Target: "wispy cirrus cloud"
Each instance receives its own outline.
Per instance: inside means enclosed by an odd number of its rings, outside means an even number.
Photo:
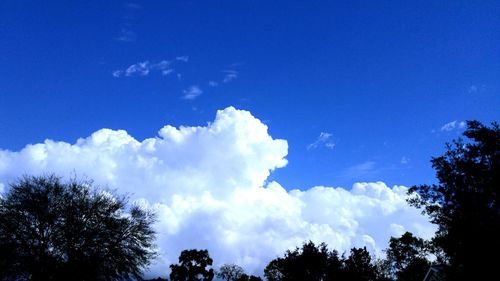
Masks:
[[[225,74],[223,79],[223,83],[228,83],[238,78],[238,72],[234,70],[223,70],[222,72]]]
[[[467,92],[470,94],[477,94],[482,93],[486,91],[486,85],[484,84],[481,84],[477,85],[471,85],[467,88]]]
[[[131,77],[145,77],[157,73],[161,74],[163,76],[174,74],[178,81],[183,87],[190,86],[182,90],[182,99],[189,100],[193,100],[203,93],[203,90],[198,86],[200,81],[189,81],[189,79],[185,79],[181,72],[177,69],[182,69],[181,65],[189,62],[190,58],[187,54],[180,56],[176,56],[168,60],[154,61],[146,60],[135,63],[123,68],[112,71],[111,75],[116,78]],[[208,80],[205,85],[209,88],[213,88],[221,86],[230,82],[238,78],[239,72],[233,69],[220,71],[224,74],[219,80]],[[332,148],[334,144],[330,143],[325,144],[328,148]],[[181,91],[182,87],[178,90]]]
[[[345,174],[349,176],[360,176],[371,175],[375,173],[376,173],[376,162],[374,161],[367,161],[360,163],[350,167],[346,170]]]
[[[149,75],[153,71],[158,71],[163,75],[167,75],[173,72],[174,70],[172,67],[172,62],[167,60],[162,60],[158,62],[152,63],[147,60],[145,61],[136,63],[129,66],[124,69],[119,69],[112,72],[112,75],[117,78],[125,76],[125,77],[138,76],[145,76]]]
[[[177,62],[178,61],[187,62],[189,61],[189,56],[185,55],[184,56],[180,56],[176,57]]]
[[[137,15],[137,12],[143,7],[137,3],[130,2],[123,5],[122,16],[121,15],[122,20],[121,27],[118,35],[114,37],[115,40],[121,42],[133,42],[137,40],[137,33],[133,29],[134,25],[134,21]]]
[[[333,134],[325,132],[321,132],[317,140],[307,146],[307,150],[315,149],[319,147],[324,147],[328,149],[333,149],[335,146],[336,145],[333,139]]]
[[[126,7],[130,9],[135,10],[142,9],[143,7],[141,5],[137,3],[129,2],[130,3],[126,3],[125,6]]]
[[[445,132],[450,132],[450,131],[462,129],[466,127],[466,123],[467,122],[454,120],[443,125],[440,129],[440,131]]]
[[[132,75],[144,76],[148,75],[150,71],[152,68],[148,60],[143,62],[141,62],[131,65],[124,71],[126,77],[127,76],[134,76]]]
[[[405,165],[409,164],[410,160],[408,157],[404,156],[403,156],[400,161],[400,164]]]
[[[203,93],[202,89],[196,85],[193,85],[188,88],[184,90],[183,89],[183,94],[184,94],[182,98],[188,100],[193,100],[199,96]]]
[[[166,69],[161,71],[162,75],[166,76],[174,72],[174,69]]]
[[[122,27],[124,28],[121,28],[119,33],[115,38],[116,41],[125,42],[132,42],[136,41],[137,37],[137,36],[136,32],[128,28]]]

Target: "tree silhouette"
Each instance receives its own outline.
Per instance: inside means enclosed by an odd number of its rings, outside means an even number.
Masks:
[[[170,265],[171,271],[170,277],[171,281],[211,281],[214,276],[214,271],[211,267],[213,262],[209,255],[208,250],[199,250],[193,249],[191,250],[183,250],[179,257],[179,264],[174,264]]]
[[[258,277],[259,276],[250,275],[250,276],[244,273],[245,274],[243,274],[238,278],[234,280],[239,281],[262,281],[262,278]]]
[[[53,175],[39,177],[27,176],[10,185],[10,189],[4,196],[0,196],[0,280],[130,280],[140,278],[141,272],[155,254],[153,250],[154,232],[151,227],[154,220],[153,214],[136,206],[131,207],[128,213],[126,208],[127,202],[125,198],[115,196],[110,193],[97,190],[90,181],[80,181],[73,179],[65,183],[59,177]]]
[[[387,260],[392,270],[392,274],[396,276],[398,281],[419,281],[423,280],[430,265],[430,263],[426,258],[429,253],[428,243],[422,239],[414,236],[411,232],[406,232],[399,238],[391,237],[389,243],[389,247],[386,251],[387,255]]]
[[[240,266],[233,264],[225,264],[220,267],[220,268],[216,275],[220,278],[227,281],[231,281],[240,280],[244,274],[244,270]],[[247,278],[249,277],[245,274]]]
[[[217,275],[218,278],[229,281],[263,281],[260,277],[252,275],[249,275],[245,274],[243,268],[237,265],[233,264],[225,264],[220,267],[220,268],[216,275]]]
[[[375,280],[376,276],[375,267],[372,263],[370,255],[365,246],[364,248],[352,248],[350,252],[350,256],[344,261],[347,280],[358,281],[364,281]]]
[[[281,281],[304,280],[324,280],[331,255],[337,256],[336,252],[331,254],[324,243],[320,244],[318,247],[311,241],[302,245],[302,248],[296,248],[295,250],[286,252],[284,258],[278,258],[270,262],[265,269],[265,277],[270,281]]]
[[[491,127],[487,127],[477,121],[469,121],[464,134],[467,140],[458,139],[447,145],[447,150],[444,155],[432,159],[432,166],[436,171],[439,184],[414,186],[409,190],[410,194],[418,194],[409,200],[410,204],[423,209],[430,217],[432,222],[439,226],[433,243],[444,251],[449,263],[449,278],[453,280],[477,279],[478,274],[486,276],[496,276],[498,268],[498,253],[500,253],[500,194],[500,131],[498,123],[493,123]]]
[[[285,263],[285,259],[281,258],[277,258],[270,261],[270,262],[266,267],[264,270],[264,275],[267,281],[279,281],[284,280]]]
[[[264,271],[264,275],[268,281],[283,281],[308,280],[315,281],[344,280],[387,280],[378,277],[375,265],[372,262],[368,251],[364,248],[352,248],[348,258],[339,258],[337,250],[328,250],[327,245],[323,243],[317,246],[312,242],[308,242],[303,244],[302,248],[296,248],[295,250],[285,252],[284,257],[272,260],[267,266]]]

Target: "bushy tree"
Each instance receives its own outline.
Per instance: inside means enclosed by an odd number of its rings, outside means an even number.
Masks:
[[[317,246],[311,241],[303,244],[301,248],[296,248],[295,250],[286,252],[284,257],[275,259],[269,263],[264,272],[266,278],[270,281],[281,281],[304,280],[324,280],[330,260],[329,259],[337,257],[337,253],[328,251],[326,244],[323,243]]]
[[[80,181],[74,178],[64,183],[60,177],[52,176],[26,176],[11,184],[9,190],[0,197],[0,280],[13,280],[129,280],[140,278],[141,272],[155,255],[153,248],[155,234],[152,228],[154,214],[137,206],[127,209],[127,200],[123,197],[118,197],[108,192],[101,191],[94,187],[91,181]]]
[[[414,186],[410,189],[410,193],[419,195],[411,198],[409,202],[413,205],[422,209],[438,227],[434,240],[434,245],[442,249],[449,263],[449,278],[453,280],[473,280],[478,278],[478,274],[489,276],[497,276],[500,247],[500,185],[500,132],[499,125],[495,123],[488,127],[476,121],[469,121],[464,134],[467,140],[459,139],[447,145],[447,151],[441,156],[433,158],[431,162],[437,174],[438,184]]]
[[[262,278],[261,278],[257,276],[252,275],[248,275],[244,273],[245,274],[243,274],[238,278],[234,280],[239,281],[262,281]]]
[[[303,243],[302,248],[297,248],[292,251],[287,251],[283,257],[272,260],[264,270],[264,275],[268,281],[286,281],[305,280],[318,281],[341,280],[379,280],[375,265],[373,264],[368,251],[364,248],[352,248],[348,258],[340,258],[337,251],[333,250],[328,250],[327,245],[323,243],[317,246],[313,242]]]
[[[387,256],[387,260],[392,270],[392,275],[396,276],[398,281],[419,281],[423,280],[430,265],[430,263],[427,259],[429,252],[429,243],[421,238],[415,237],[411,232],[406,232],[400,238],[391,237],[389,243],[389,247],[386,251]]]
[[[217,273],[217,277],[227,281],[232,281],[239,280],[244,274],[244,269],[239,266],[235,264],[225,264],[223,265],[222,265]]]
[[[213,263],[212,259],[209,255],[208,250],[199,250],[194,249],[190,250],[183,250],[179,257],[179,264],[174,264],[170,265],[171,271],[170,277],[171,281],[211,281],[214,277],[214,271],[211,267]]]
[[[375,280],[376,276],[375,267],[372,263],[371,257],[369,253],[365,247],[363,248],[351,248],[350,255],[344,262],[345,273],[347,280],[356,281],[366,281]]]
[[[263,281],[260,277],[252,275],[248,275],[244,272],[243,268],[237,265],[233,264],[225,264],[220,267],[220,268],[216,275],[217,275],[218,278],[229,281]]]

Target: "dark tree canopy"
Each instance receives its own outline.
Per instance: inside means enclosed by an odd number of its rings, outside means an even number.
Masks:
[[[214,271],[211,267],[213,263],[212,259],[209,255],[208,250],[198,250],[194,249],[192,250],[186,250],[182,251],[179,257],[179,264],[174,264],[170,265],[171,271],[170,277],[171,281],[211,281],[214,277]]]
[[[284,257],[275,259],[269,263],[264,272],[267,280],[272,281],[312,280],[324,280],[330,259],[338,259],[336,251],[330,252],[324,243],[317,246],[311,241],[302,245],[302,248],[296,248],[295,250],[286,252]]]
[[[220,268],[216,275],[217,275],[217,277],[223,280],[230,281],[261,281],[263,280],[259,277],[252,275],[248,275],[244,272],[243,268],[235,264],[225,264],[220,267]]]
[[[432,159],[432,166],[436,171],[439,184],[414,186],[409,192],[419,194],[408,201],[413,205],[420,208],[430,216],[432,222],[438,225],[438,230],[433,244],[442,249],[449,263],[449,274],[451,279],[476,279],[478,274],[488,274],[497,275],[500,247],[500,182],[500,130],[497,123],[493,123],[490,128],[476,121],[468,121],[464,135],[467,140],[458,139],[447,145],[447,150],[444,155]]]
[[[225,264],[220,267],[220,268],[216,275],[220,278],[227,281],[233,281],[241,279],[244,274],[245,274],[243,268],[235,264]]]
[[[419,281],[423,280],[428,269],[429,269],[430,263],[427,259],[427,255],[430,253],[429,248],[429,243],[421,238],[415,237],[411,232],[406,232],[399,238],[391,237],[389,243],[389,247],[386,251],[387,257],[387,261],[391,269],[391,275],[395,276],[400,281]]]
[[[369,253],[366,248],[352,248],[349,257],[344,261],[347,280],[355,281],[359,280],[360,281],[376,280],[375,279],[377,275],[375,269],[375,267],[372,263],[371,257]]]
[[[292,251],[287,251],[283,257],[272,260],[264,270],[264,274],[267,280],[272,281],[294,281],[305,280],[318,281],[341,280],[379,280],[376,268],[372,262],[369,252],[364,248],[352,248],[348,258],[340,258],[336,250],[329,251],[325,243],[316,246],[313,242],[303,243],[302,248],[297,248]]]
[[[129,280],[140,278],[141,272],[155,255],[153,250],[154,234],[152,227],[155,215],[136,206],[131,207],[128,213],[126,207],[127,199],[114,196],[110,193],[97,190],[90,181],[79,181],[75,179],[65,182],[53,175],[37,177],[27,176],[11,184],[9,191],[0,198],[0,280]]]
[[[234,280],[239,281],[262,281],[262,278],[261,278],[257,276],[252,275],[248,275],[244,273],[245,274],[243,274],[238,278]]]

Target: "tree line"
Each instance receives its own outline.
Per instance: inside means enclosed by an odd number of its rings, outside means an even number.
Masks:
[[[269,281],[309,280],[313,281],[342,280],[422,280],[431,264],[439,265],[440,278],[444,280],[478,280],[497,275],[497,267],[500,262],[500,192],[500,130],[497,122],[488,127],[477,121],[469,121],[462,137],[446,145],[446,152],[442,155],[431,159],[432,165],[436,172],[438,183],[430,185],[418,185],[410,188],[408,203],[422,210],[439,229],[430,241],[425,241],[408,232],[399,237],[391,237],[385,259],[374,259],[365,248],[352,248],[347,256],[329,248],[325,243],[317,245],[310,241],[274,259],[266,266],[263,276]],[[142,280],[142,273],[156,256],[155,245],[155,233],[152,226],[156,218],[154,213],[139,206],[128,204],[128,198],[97,188],[92,181],[74,179],[64,182],[59,176],[25,176],[12,183],[5,193],[0,194],[0,280],[31,280],[35,281],[58,280]],[[223,280],[253,281],[262,280],[259,276],[247,275],[240,266],[228,263],[216,271],[212,267],[213,261],[206,250],[184,250],[179,257],[179,263],[170,265],[170,280],[175,281],[213,280],[215,276]],[[431,254],[435,257],[431,262],[428,258]]]
[[[374,259],[366,248],[352,248],[348,256],[344,254],[340,255],[336,250],[330,250],[324,242],[318,245],[311,241],[305,243],[300,247],[285,252],[283,256],[272,260],[264,269],[264,277],[269,281],[299,281],[303,280],[320,281],[341,280],[363,281],[367,280],[380,281],[399,280],[414,281],[422,281],[431,263],[427,258],[431,252],[430,242],[414,236],[407,231],[400,238],[392,237],[389,242],[389,247],[386,251],[387,257],[383,259]],[[260,281],[261,277],[246,274],[240,266],[233,264],[223,264],[216,273],[212,267],[213,260],[211,259],[207,250],[183,250],[179,257],[179,264],[171,264],[170,281],[185,281],[189,280],[210,281],[216,276],[223,280],[230,281]]]

